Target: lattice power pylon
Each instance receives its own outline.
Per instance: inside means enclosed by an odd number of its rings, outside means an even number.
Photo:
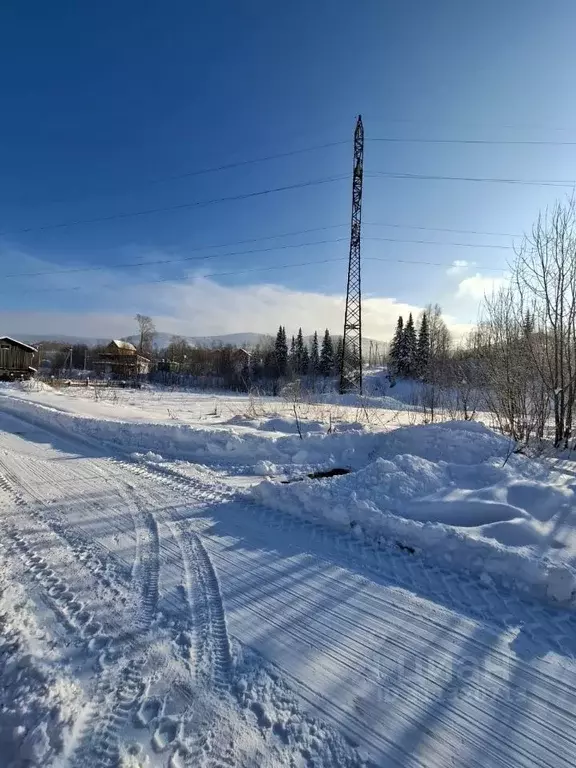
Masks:
[[[361,215],[363,176],[364,134],[361,116],[358,116],[354,136],[354,157],[352,199],[351,233],[346,302],[340,378],[340,393],[355,392],[362,393],[362,337],[361,304]]]

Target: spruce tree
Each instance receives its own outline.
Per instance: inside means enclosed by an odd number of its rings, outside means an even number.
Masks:
[[[288,367],[293,375],[297,370],[296,347],[294,334],[293,336],[292,334],[290,348],[288,356]]]
[[[307,373],[308,361],[308,351],[305,345],[301,328],[299,328],[295,344],[295,370],[298,375],[304,375]]]
[[[530,313],[530,309],[527,309],[524,316],[522,324],[524,333],[527,338],[534,332],[535,322],[534,315]]]
[[[309,372],[311,376],[315,377],[319,374],[320,366],[319,346],[318,339],[318,335],[315,330],[312,340],[310,352],[309,368]]]
[[[392,373],[398,375],[402,375],[402,368],[401,361],[403,350],[403,338],[404,330],[403,317],[399,316],[394,336],[389,351],[389,362]]]
[[[423,312],[422,318],[419,330],[417,346],[416,365],[416,374],[421,377],[425,377],[428,368],[430,349],[430,340],[427,313]]]
[[[412,376],[416,375],[417,361],[417,338],[412,313],[410,313],[403,335],[403,366],[406,376]]]
[[[336,346],[335,356],[334,363],[334,374],[337,375],[339,374],[341,368],[343,353],[343,338],[339,336]]]
[[[319,368],[321,375],[325,377],[328,377],[332,375],[334,366],[334,351],[331,337],[328,329],[326,328],[321,348]]]
[[[280,326],[276,337],[274,353],[276,368],[276,375],[280,378],[286,376],[288,365],[288,351],[285,328]]]

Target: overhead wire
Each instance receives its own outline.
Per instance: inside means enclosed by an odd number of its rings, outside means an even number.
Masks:
[[[486,177],[459,176],[411,173],[403,173],[387,171],[375,171],[366,173],[363,175],[373,178],[392,178],[397,179],[420,180],[461,181],[467,182],[494,183],[517,185],[567,187],[573,188],[576,184],[576,180],[529,180],[510,178]]]
[[[399,143],[441,144],[488,145],[511,145],[560,146],[576,146],[576,141],[540,140],[479,139],[436,138],[384,137],[367,137],[365,141],[370,142]]]
[[[361,225],[366,226],[385,227],[402,229],[444,232],[459,234],[467,234],[487,236],[518,238],[523,236],[517,233],[517,234],[498,232],[474,230],[427,226],[396,223],[363,221]]]
[[[296,268],[335,262],[347,261],[347,257],[336,257],[332,258],[295,263],[257,267],[246,269],[210,273],[199,276],[174,276],[150,280],[146,279],[138,285],[186,282],[194,279],[220,277],[247,274],[255,272],[280,270],[292,268]],[[420,260],[374,257],[363,257],[363,260],[368,261],[421,265],[436,267],[449,268],[457,266],[452,262],[436,262],[425,260]],[[93,286],[80,285],[78,286],[52,287],[24,290],[21,294],[75,291],[79,291]],[[476,272],[505,272],[508,270],[501,268],[479,267],[473,266]],[[111,283],[97,286],[99,290],[107,288],[119,289],[118,283]],[[0,292],[0,295],[7,295],[7,292]],[[340,238],[341,242],[348,238]]]
[[[275,187],[257,191],[207,200],[199,201],[194,201],[167,206],[163,206],[127,212],[121,212],[114,214],[86,219],[79,219],[50,224],[5,230],[0,232],[0,237],[9,234],[36,232],[111,221],[149,215],[158,213],[188,209],[196,207],[205,207],[216,204],[254,198],[281,192],[335,182],[350,178],[350,174],[340,174],[340,175]]]
[[[467,243],[448,241],[440,241],[417,239],[408,239],[392,238],[368,236],[363,236],[364,240],[388,242],[395,242],[411,244],[420,244],[461,247],[482,249],[486,248],[490,249],[507,250],[513,250],[513,246],[500,245],[494,244]]]
[[[139,180],[127,185],[116,186],[111,194],[115,194],[118,190],[127,190],[148,185],[153,185],[211,174],[233,169],[290,157],[342,145],[348,144],[349,140],[337,140],[278,153],[226,163],[210,167],[196,169],[188,171],[156,177],[157,178]],[[69,202],[69,199],[59,199],[34,201],[34,205],[49,205]],[[104,196],[101,192],[97,192],[93,195],[81,198],[75,197],[73,202]]]
[[[123,269],[181,263],[199,260],[206,260],[241,255],[255,254],[280,250],[340,242],[348,238],[335,238],[332,239],[291,244],[282,244],[260,249],[250,249],[226,253],[195,256],[180,257],[172,259],[164,259],[102,265],[86,267],[76,267],[59,270],[48,270],[32,272],[12,273],[1,276],[7,279],[46,276],[56,276],[76,273],[106,271],[114,269]],[[316,228],[262,238],[262,240],[342,227],[348,225],[332,225],[332,226]],[[260,239],[256,238],[229,244],[201,246],[190,250],[199,251],[210,248],[229,247],[238,244],[258,241]]]
[[[83,267],[75,267],[59,270],[47,270],[32,272],[12,273],[2,276],[6,279],[27,278],[46,276],[55,276],[80,273],[107,271],[118,269],[124,269],[186,263],[190,262],[257,254],[289,249],[340,243],[348,240],[348,237],[341,237],[307,242],[282,244],[263,248],[248,249],[223,253],[123,263]],[[513,250],[513,246],[416,239],[391,238],[370,236],[362,236],[364,241],[446,246],[482,249],[485,248],[503,250]],[[331,227],[315,228],[316,232],[322,229],[339,228],[347,225],[332,225]],[[192,250],[201,250],[205,248],[218,246],[205,246]],[[307,231],[302,229],[301,233]]]
[[[268,271],[285,269],[340,261],[346,261],[348,257],[338,257],[334,258],[304,262],[253,268],[242,270],[204,274],[200,277],[207,278],[221,276],[227,276],[243,274],[260,271]],[[64,291],[79,291],[92,286],[80,285],[78,286],[56,287],[50,287],[25,290],[21,294],[38,293],[59,292]],[[191,280],[190,275],[178,277],[168,277],[151,280],[146,280],[138,285],[158,284],[159,283],[185,282]],[[110,288],[119,288],[118,283],[99,285],[97,289]],[[7,295],[7,292],[0,292],[0,295]],[[192,279],[199,279],[198,275]]]

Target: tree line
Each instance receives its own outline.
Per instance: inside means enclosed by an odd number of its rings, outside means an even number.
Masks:
[[[451,343],[450,333],[442,316],[442,311],[440,305],[436,304],[427,306],[421,314],[417,326],[411,312],[405,324],[403,316],[399,316],[388,356],[389,373],[393,376],[427,380],[433,376],[442,360],[448,355]]]
[[[193,346],[183,337],[174,337],[165,349],[157,351],[159,372],[157,379],[175,383],[182,382],[202,386],[219,386],[244,391],[257,387],[265,392],[277,393],[282,385],[298,379],[304,379],[313,386],[338,374],[342,340],[338,338],[335,344],[328,328],[324,332],[321,342],[316,331],[309,340],[304,337],[301,327],[288,343],[285,326],[280,326],[275,337],[247,349],[228,345],[217,347],[205,347]]]

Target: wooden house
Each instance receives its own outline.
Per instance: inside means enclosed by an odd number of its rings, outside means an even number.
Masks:
[[[34,359],[37,354],[37,350],[31,346],[7,336],[2,336],[0,339],[0,380],[9,381],[23,378],[27,379],[34,375],[36,370],[33,366]]]
[[[107,346],[104,351],[99,354],[98,359],[94,364],[99,373],[119,379],[133,379],[148,374],[150,367],[150,360],[142,355],[138,354],[136,347],[129,342],[120,340],[112,340]]]

